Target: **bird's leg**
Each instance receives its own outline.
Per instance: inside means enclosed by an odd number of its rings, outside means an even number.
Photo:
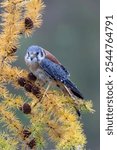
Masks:
[[[45,91],[42,98],[44,98],[51,85],[52,83],[53,82],[49,82]]]
[[[40,87],[44,87],[47,83],[47,81],[45,82],[41,80],[39,80],[38,82],[37,80],[37,85],[38,83]]]

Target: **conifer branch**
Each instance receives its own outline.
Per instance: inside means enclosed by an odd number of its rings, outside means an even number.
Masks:
[[[76,149],[80,146],[80,150],[84,149],[86,142],[86,136],[85,136],[80,118],[76,113],[76,109],[81,111],[88,112],[93,112],[92,102],[79,99],[74,100],[71,98],[58,91],[49,91],[43,96],[45,89],[39,82],[34,75],[19,67],[14,66],[13,62],[17,60],[16,52],[20,45],[20,37],[24,35],[26,36],[30,36],[36,28],[40,28],[42,24],[42,13],[45,6],[43,0],[4,0],[1,4],[3,10],[1,27],[2,25],[2,31],[0,37],[0,94],[0,122],[6,126],[8,131],[7,130],[5,134],[0,132],[0,149],[14,150],[20,147],[23,149],[43,149],[47,142],[44,137],[44,133],[47,133],[52,142],[56,143],[56,149],[61,150],[61,149],[66,150]],[[11,93],[7,88],[8,85],[12,85],[14,89],[23,90],[25,97],[16,94]],[[23,117],[27,118],[28,123],[26,124],[20,119]],[[20,112],[20,116],[18,117],[16,112]]]

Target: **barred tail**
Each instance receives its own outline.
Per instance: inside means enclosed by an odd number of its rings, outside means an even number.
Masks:
[[[74,84],[75,83],[73,83],[68,79],[64,81],[64,84],[70,89],[73,94],[79,98],[84,99],[82,95],[78,89]]]

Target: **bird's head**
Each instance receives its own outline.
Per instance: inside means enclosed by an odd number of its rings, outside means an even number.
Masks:
[[[33,64],[36,63],[40,63],[45,57],[45,53],[43,48],[36,45],[31,45],[33,46],[30,46],[27,50],[25,57],[25,61],[27,65],[29,65],[33,63]]]

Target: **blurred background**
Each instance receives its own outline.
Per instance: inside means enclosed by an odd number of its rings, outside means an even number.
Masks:
[[[83,94],[86,99],[90,99],[93,101],[95,112],[94,114],[83,114],[81,119],[84,125],[84,131],[87,137],[87,150],[99,150],[100,145],[99,141],[100,135],[100,131],[99,127],[100,123],[99,112],[100,109],[99,104],[99,74],[100,76],[99,67],[99,21],[100,17],[99,10],[99,0],[65,0],[61,1],[55,0],[44,0],[46,5],[44,12],[43,19],[43,23],[42,27],[35,32],[31,38],[21,38],[21,46],[18,52],[18,56],[19,58],[16,65],[20,65],[23,68],[27,68],[24,61],[24,57],[26,50],[30,45],[35,44],[39,45],[44,48],[48,50],[56,56],[69,71],[71,74],[71,80],[76,84]],[[51,145],[46,149],[51,150]]]

